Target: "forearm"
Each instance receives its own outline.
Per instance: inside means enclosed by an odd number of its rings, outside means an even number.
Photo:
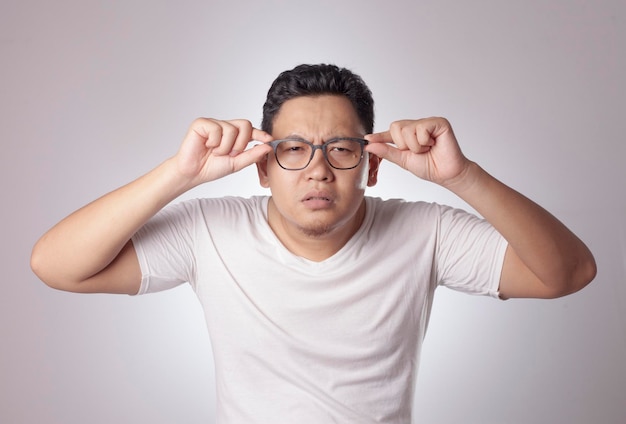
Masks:
[[[499,231],[526,267],[556,296],[573,292],[581,288],[591,280],[595,274],[595,265],[593,257],[583,242],[555,217],[535,203],[491,176],[476,164],[471,163],[462,177],[447,187],[469,204]]]
[[[138,229],[163,207],[189,188],[187,182],[177,174],[174,160],[168,160],[150,172],[130,183],[100,198],[78,210],[60,222],[47,232],[36,244],[32,252],[31,264],[34,271],[47,284],[57,287],[84,281],[101,271],[114,259]]]
[[[596,269],[595,261],[584,243],[548,212],[519,193],[495,179],[463,155],[450,125],[446,119],[434,117],[417,120],[405,120],[393,122],[387,131],[366,136],[369,142],[367,151],[406,169],[418,177],[446,187],[464,200],[496,228],[509,244],[504,260],[500,282],[500,293],[502,297],[557,297],[579,290],[595,277]]]

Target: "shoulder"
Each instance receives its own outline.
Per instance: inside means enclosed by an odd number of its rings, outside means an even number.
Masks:
[[[166,208],[175,212],[182,213],[186,213],[206,215],[234,215],[249,214],[253,215],[263,212],[263,208],[267,203],[267,196],[256,196],[248,198],[229,196],[224,197],[210,198],[201,198],[185,200]]]
[[[203,226],[211,223],[216,224],[222,222],[227,222],[240,223],[245,220],[252,221],[263,219],[264,209],[263,205],[267,203],[267,199],[261,196],[248,198],[232,197],[206,198],[200,198],[183,200],[169,205],[164,208],[154,217],[149,222],[152,226],[156,225],[181,226],[193,227],[199,225]]]
[[[385,200],[378,198],[366,197],[366,218],[365,225],[374,237],[380,238],[385,237],[391,237],[398,243],[403,243],[408,240],[427,239],[432,238],[439,228],[443,213],[447,207],[438,204],[420,201],[408,201],[401,199],[389,199]]]
[[[401,199],[393,199],[385,200],[378,198],[366,197],[368,213],[368,221],[372,227],[397,232],[409,232],[413,229],[418,229],[422,232],[446,232],[453,228],[470,228],[479,225],[489,226],[483,219],[465,210],[442,204],[422,201],[408,201]]]
[[[366,197],[366,203],[367,207],[375,218],[382,218],[380,217],[390,218],[407,216],[424,217],[435,217],[440,215],[446,211],[449,207],[435,203],[420,201],[409,201],[402,199],[383,199],[375,197]]]

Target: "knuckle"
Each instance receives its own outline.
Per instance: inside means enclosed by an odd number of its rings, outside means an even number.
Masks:
[[[238,132],[238,128],[230,122],[224,121],[221,124],[221,125],[223,136],[235,137]]]
[[[401,129],[403,125],[403,121],[395,121],[390,124],[390,130],[395,131],[401,130]]]
[[[191,126],[193,128],[210,126],[212,125],[212,121],[208,118],[200,117],[198,117],[192,121]]]
[[[246,119],[237,119],[229,121],[231,124],[237,127],[241,130],[251,130],[253,125],[252,125],[251,121],[250,121]]]

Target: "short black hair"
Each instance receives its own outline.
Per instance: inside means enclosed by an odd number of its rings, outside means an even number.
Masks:
[[[263,109],[262,130],[271,133],[273,129],[273,122],[283,103],[291,99],[302,96],[341,95],[349,99],[353,106],[366,133],[372,133],[374,125],[374,103],[371,91],[360,76],[347,69],[330,64],[303,64],[283,72],[275,79],[268,92]]]

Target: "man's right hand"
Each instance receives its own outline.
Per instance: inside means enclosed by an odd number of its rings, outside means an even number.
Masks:
[[[240,170],[258,161],[272,149],[267,143],[273,139],[268,133],[254,128],[248,120],[221,121],[202,118],[193,122],[177,154],[138,179],[103,196],[71,214],[53,227],[35,244],[31,258],[31,268],[46,284],[58,289],[77,292],[137,293],[141,280],[141,271],[131,239],[134,233],[162,208],[181,194],[197,185],[217,179]],[[252,140],[262,142],[257,146],[247,149]]]
[[[192,123],[175,158],[176,165],[179,173],[189,180],[189,185],[194,186],[218,179],[238,171],[258,161],[265,155],[271,152],[271,147],[265,143],[273,140],[271,135],[266,132],[253,127],[250,121],[241,119],[224,121],[206,118],[199,118]],[[262,142],[248,149],[249,144],[254,141]]]

